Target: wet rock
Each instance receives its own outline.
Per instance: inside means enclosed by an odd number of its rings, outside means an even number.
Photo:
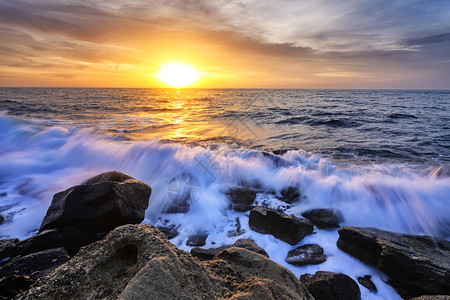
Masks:
[[[162,212],[165,213],[175,214],[176,213],[187,213],[190,209],[191,205],[198,201],[202,192],[202,186],[200,182],[194,175],[189,173],[183,172],[173,177],[169,183],[167,187],[167,194],[169,201],[166,202],[163,208]]]
[[[234,237],[239,236],[245,233],[246,232],[241,226],[240,219],[238,217],[234,220],[236,221],[235,226],[236,229],[235,230],[231,230],[227,232],[227,236],[230,237]]]
[[[171,239],[175,238],[179,234],[178,230],[174,227],[162,226],[157,226],[158,230],[160,230],[166,237],[166,238],[170,240]]]
[[[29,289],[30,287],[36,280],[32,279],[28,276],[24,276],[12,275],[12,276],[0,278],[0,299],[11,299],[23,292]]]
[[[4,221],[5,219],[3,215],[0,214],[0,226]]]
[[[235,211],[241,211],[239,212],[247,211],[251,209],[256,197],[256,191],[253,190],[248,188],[231,188],[228,193],[230,197],[233,204],[233,207]]]
[[[206,240],[208,236],[208,234],[200,233],[201,234],[196,234],[192,236],[189,237],[186,243],[187,246],[191,246],[200,247],[205,245],[206,244]]]
[[[132,179],[136,179],[127,174],[117,171],[109,171],[97,175],[93,177],[82,182],[83,185],[88,184],[93,184],[105,182],[124,182],[125,180]]]
[[[317,227],[321,229],[330,228],[336,228],[340,227],[339,223],[344,221],[342,214],[339,210],[335,209],[314,209],[304,212],[302,215]]]
[[[13,254],[16,248],[16,246],[19,242],[19,240],[17,239],[4,239],[0,240],[0,260],[1,260],[7,257],[11,257]]]
[[[253,241],[249,239],[239,239],[232,245],[223,246],[218,248],[213,248],[205,249],[196,247],[191,249],[191,254],[196,257],[207,260],[214,258],[216,254],[224,250],[232,247],[243,248],[248,250],[259,254],[269,258],[269,256],[265,250],[260,247]]]
[[[319,271],[313,275],[309,274],[305,274],[300,277],[301,282],[304,284],[315,300],[357,300],[361,299],[361,292],[356,282],[348,276],[344,274],[331,272]]]
[[[282,201],[290,204],[300,199],[301,193],[299,188],[292,186],[289,187],[284,189],[281,192],[282,197],[279,199],[282,200]]]
[[[0,271],[0,277],[9,277],[14,275],[21,276],[28,276],[34,280],[46,275],[70,259],[69,255],[64,248],[55,248],[15,258],[8,262]]]
[[[290,271],[260,255],[242,248],[233,247],[218,253],[217,258],[203,262],[193,258],[190,254],[178,249],[166,239],[164,235],[153,226],[143,225],[124,225],[111,232],[101,241],[82,248],[76,256],[46,277],[39,280],[26,292],[18,296],[16,300],[25,299],[191,299],[222,299],[234,296],[244,299],[313,299],[303,285]]]
[[[95,232],[106,232],[120,225],[131,223],[139,223],[143,221],[151,192],[151,188],[144,182],[128,178],[131,176],[114,171],[100,174],[86,181],[86,184],[75,186],[67,190],[54,195],[52,202],[42,223],[40,231],[57,228],[73,226],[78,227]],[[126,179],[122,181],[101,181],[105,179],[117,180]]]
[[[316,244],[306,244],[296,248],[293,250],[289,251],[285,260],[287,263],[298,266],[302,266],[312,264],[320,264],[326,261],[326,255],[323,254],[323,248]]]
[[[450,242],[426,236],[420,236],[401,234],[370,228],[343,227],[338,230],[340,236],[338,240],[337,245],[340,249],[357,258],[376,267],[385,273],[390,277],[389,283],[397,290],[402,297],[409,298],[422,295],[445,294],[449,293],[450,287]]]
[[[358,277],[358,281],[359,283],[370,291],[376,293],[377,291],[377,289],[375,285],[371,280],[371,276],[370,275],[366,275],[362,277]]]
[[[301,241],[305,236],[311,234],[313,231],[313,225],[308,220],[284,214],[269,208],[260,207],[256,207],[251,210],[249,218],[249,225],[252,230],[261,233],[270,234],[277,238],[290,244],[294,245]]]
[[[81,247],[97,241],[97,235],[89,231],[74,227],[64,227],[62,228],[45,230],[33,236],[18,243],[16,251],[16,255],[25,255],[49,249],[62,247],[66,249],[71,256],[75,255]]]
[[[424,295],[422,296],[409,299],[411,300],[450,300],[450,296],[448,295]]]

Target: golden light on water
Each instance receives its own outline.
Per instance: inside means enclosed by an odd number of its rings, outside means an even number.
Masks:
[[[193,83],[199,79],[199,72],[193,68],[193,67],[183,63],[177,63],[169,63],[162,66],[160,70],[156,75],[159,79],[170,86],[178,88],[185,87]]]

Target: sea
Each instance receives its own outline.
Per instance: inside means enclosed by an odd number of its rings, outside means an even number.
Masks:
[[[6,219],[0,226],[0,238],[26,238],[37,232],[53,195],[104,171],[119,170],[147,183],[153,188],[144,224],[174,227],[180,233],[170,241],[182,250],[190,251],[185,241],[195,233],[207,233],[206,248],[231,244],[239,238],[250,238],[267,251],[271,259],[291,270],[296,276],[319,271],[343,272],[356,280],[359,276],[370,275],[379,292],[373,294],[360,285],[363,299],[401,299],[394,289],[385,283],[389,279],[386,275],[340,251],[336,246],[338,235],[337,229],[317,230],[298,244],[316,243],[323,247],[328,260],[320,265],[297,267],[285,262],[287,252],[296,248],[269,235],[253,232],[248,225],[248,213],[231,210],[228,192],[233,187],[251,187],[258,191],[255,204],[273,208],[297,216],[312,208],[332,208],[340,210],[344,218],[342,226],[374,227],[395,232],[433,236],[450,240],[450,91],[412,90],[322,90],[256,89],[133,89],[73,88],[0,88],[0,212]],[[289,187],[299,188],[301,196],[297,202],[288,204],[280,200],[281,191]],[[189,202],[190,210],[184,213],[167,213],[180,197]]]

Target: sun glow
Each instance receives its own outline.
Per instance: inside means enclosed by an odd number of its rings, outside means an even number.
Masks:
[[[160,70],[156,75],[160,80],[169,85],[173,87],[179,88],[188,86],[194,82],[199,79],[199,72],[192,67],[186,64],[180,63],[170,63],[162,66]]]

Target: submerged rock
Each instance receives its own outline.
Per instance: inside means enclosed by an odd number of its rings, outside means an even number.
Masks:
[[[239,212],[247,211],[251,209],[256,197],[256,191],[253,190],[248,188],[231,188],[228,193],[230,197],[233,204],[233,207],[235,211],[241,211]]]
[[[78,227],[95,232],[105,232],[123,224],[134,223],[139,223],[143,221],[145,215],[145,211],[148,206],[151,189],[146,183],[136,180],[125,174],[115,171],[100,174],[88,180],[84,184],[72,187],[67,190],[54,195],[52,202],[42,223],[40,231],[57,228],[71,226]]]
[[[218,253],[215,259],[202,262],[171,244],[159,230],[152,226],[144,225],[124,225],[111,232],[101,241],[82,248],[75,257],[46,277],[39,280],[26,292],[20,295],[16,299],[184,299],[220,299],[234,297],[242,299],[313,299],[298,279],[288,270],[263,256],[242,248],[233,247]]]
[[[232,247],[243,248],[248,250],[262,255],[268,258],[270,257],[265,250],[260,247],[253,241],[249,239],[238,239],[233,245],[221,246],[223,247],[206,249],[200,248],[192,248],[190,253],[194,256],[199,258],[208,260],[214,258],[216,254],[224,250]]]
[[[189,237],[186,243],[187,246],[196,246],[200,247],[205,245],[206,244],[206,240],[208,236],[208,234],[202,233],[198,233],[200,234],[196,234]]]
[[[340,249],[357,258],[376,267],[385,273],[390,277],[389,283],[397,290],[402,297],[409,298],[422,295],[444,294],[448,294],[450,290],[450,242],[426,236],[418,236],[394,233],[372,228],[343,227],[338,230],[340,236],[338,240],[337,245]]]
[[[294,245],[301,241],[305,236],[311,234],[313,231],[313,225],[308,220],[284,214],[269,208],[260,207],[256,207],[251,210],[249,218],[249,225],[252,230],[261,233],[269,234],[292,245]]]
[[[167,226],[157,226],[158,230],[160,230],[166,237],[166,238],[170,240],[171,239],[175,238],[179,233],[175,227]]]
[[[310,209],[301,215],[307,219],[317,227],[321,229],[332,228],[336,228],[340,227],[339,223],[344,221],[342,214],[339,210],[335,209]]]
[[[301,193],[299,188],[292,186],[291,186],[287,188],[284,188],[281,192],[282,197],[279,199],[282,200],[284,202],[291,204],[296,201],[300,199]]]
[[[375,285],[371,280],[371,276],[370,275],[366,275],[362,277],[358,277],[358,281],[359,283],[370,291],[376,293],[377,291],[377,289]]]
[[[312,264],[320,264],[326,261],[326,255],[323,254],[323,248],[316,244],[306,244],[296,248],[293,250],[289,251],[285,260],[287,263],[298,266],[302,266]]]
[[[320,271],[313,275],[309,274],[305,274],[300,277],[301,282],[304,284],[315,300],[357,300],[361,299],[361,293],[357,283],[347,275],[339,273]]]

